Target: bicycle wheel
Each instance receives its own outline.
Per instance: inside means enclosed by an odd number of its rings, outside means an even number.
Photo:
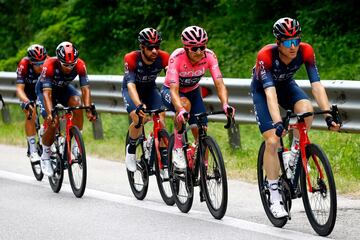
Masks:
[[[318,145],[313,144],[309,144],[306,148],[307,168],[309,177],[312,187],[312,192],[309,191],[307,179],[304,169],[302,167],[300,182],[301,182],[302,198],[306,214],[313,229],[321,236],[326,236],[331,233],[335,225],[337,209],[337,202],[335,182],[330,164],[326,155]]]
[[[139,200],[143,200],[146,196],[148,190],[149,178],[148,166],[145,160],[144,156],[143,141],[143,137],[140,137],[137,142],[136,145],[136,152],[137,170],[134,172],[127,170],[128,180],[132,191],[135,197]],[[129,133],[127,133],[125,148],[125,153],[126,151],[126,147],[129,142]]]
[[[284,226],[287,223],[288,219],[287,217],[281,218],[275,218],[270,209],[271,202],[270,201],[270,193],[269,186],[265,172],[263,168],[263,160],[265,148],[265,142],[263,142],[260,147],[258,154],[257,168],[258,182],[258,186],[261,199],[263,207],[268,218],[273,225],[280,228]]]
[[[64,174],[64,164],[63,160],[59,155],[58,153],[53,153],[51,157],[50,158],[54,171],[54,175],[52,177],[48,177],[50,185],[53,191],[53,192],[58,193],[60,190],[62,186]]]
[[[172,193],[170,185],[168,167],[168,154],[169,136],[168,132],[164,129],[161,129],[158,133],[159,146],[159,150],[161,155],[161,159],[158,159],[155,148],[156,147],[154,143],[153,142],[152,153],[154,154],[155,158],[155,173],[159,190],[160,193],[163,200],[166,204],[171,206],[175,204],[175,201],[172,196]],[[159,161],[161,161],[163,166],[161,170],[159,165]]]
[[[215,219],[220,219],[224,216],[227,209],[228,195],[228,189],[226,172],[224,163],[221,151],[218,145],[215,140],[211,136],[207,136],[202,143],[204,147],[202,152],[200,156],[201,162],[200,169],[201,181],[207,206],[210,212]]]
[[[177,171],[174,167],[172,161],[172,152],[174,145],[174,135],[172,134],[169,141],[168,156],[169,154],[168,163],[169,167],[169,171],[170,185],[174,200],[177,206],[181,212],[187,213],[191,209],[193,201],[194,192],[194,188],[192,180],[192,176],[188,167],[185,171]]]
[[[31,162],[30,160],[31,167],[34,175],[37,181],[42,181],[44,175],[43,174],[41,170],[40,160],[39,162]],[[40,157],[42,153],[42,146],[41,146],[38,141],[36,145],[37,149],[37,151],[39,155]],[[29,154],[29,149],[28,151],[28,156]]]
[[[85,148],[82,136],[77,126],[73,126],[70,130],[70,137],[69,148],[66,148],[67,157],[71,157],[71,159],[67,159],[68,167],[68,171],[70,184],[73,192],[76,197],[81,198],[85,191],[87,178],[87,174],[86,153]]]

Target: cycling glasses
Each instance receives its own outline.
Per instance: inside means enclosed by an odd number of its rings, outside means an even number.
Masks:
[[[150,51],[152,51],[154,49],[159,50],[160,48],[161,47],[156,45],[154,46],[146,46],[146,48]]]
[[[198,50],[203,51],[205,50],[206,46],[205,45],[201,46],[189,47],[188,49],[192,51],[193,52],[197,52]]]
[[[295,39],[285,40],[281,41],[283,45],[287,48],[291,48],[292,44],[294,44],[294,47],[300,46],[299,45],[301,41],[301,40],[302,39],[299,38]]]
[[[70,63],[62,63],[61,61],[61,65],[65,67],[66,68],[73,68],[76,64],[78,62]]]
[[[38,62],[31,62],[33,65],[38,66],[45,64],[44,63],[44,61],[40,61]]]

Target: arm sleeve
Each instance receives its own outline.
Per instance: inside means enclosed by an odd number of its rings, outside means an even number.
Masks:
[[[311,45],[304,43],[302,47],[303,47],[303,59],[309,79],[311,83],[315,82],[320,81],[320,78],[318,70],[316,64],[315,56],[313,48],[312,49]]]
[[[180,58],[174,58],[174,57],[172,54],[169,59],[168,70],[166,74],[166,81],[170,86],[170,84],[174,84],[179,85],[179,77],[178,64],[179,66],[178,59]]]
[[[272,66],[271,59],[271,51],[267,50],[268,51],[260,51],[258,54],[256,64],[256,71],[257,79],[261,81],[264,89],[269,88],[267,87],[275,86],[273,77],[271,71]]]
[[[26,60],[24,59],[22,59],[19,63],[17,69],[17,77],[16,84],[25,84],[26,75],[28,70],[28,64]]]
[[[78,71],[80,87],[86,86],[89,85],[89,81],[87,73],[86,65],[84,61],[80,59],[79,59],[76,65],[77,73]]]
[[[136,81],[135,73],[136,63],[136,53],[135,55],[133,51],[132,53],[126,54],[124,58],[124,84],[131,83],[135,83]]]
[[[208,64],[209,70],[213,79],[213,81],[217,81],[215,80],[222,78],[222,75],[219,66],[218,61],[216,56],[213,52],[209,50],[209,51],[205,53],[207,53],[207,57],[209,60]]]

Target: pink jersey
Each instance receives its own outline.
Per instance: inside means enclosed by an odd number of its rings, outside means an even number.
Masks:
[[[223,78],[219,68],[217,59],[215,53],[208,49],[205,49],[205,57],[198,62],[193,65],[188,58],[184,48],[177,48],[171,55],[169,60],[168,67],[164,84],[166,87],[170,87],[170,84],[175,84],[179,85],[179,92],[185,93],[191,91],[195,89],[199,86],[199,82],[201,78],[205,73],[206,69],[209,69],[213,79],[215,81],[218,79]]]

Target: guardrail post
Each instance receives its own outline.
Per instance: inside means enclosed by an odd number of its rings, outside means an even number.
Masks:
[[[104,138],[103,134],[103,130],[101,117],[100,113],[98,113],[98,117],[96,121],[94,121],[92,125],[93,125],[93,133],[94,139],[99,140],[97,139],[102,139]]]
[[[228,130],[228,135],[229,143],[233,149],[240,148],[241,148],[240,136],[239,125],[238,123],[234,123]]]
[[[7,106],[3,106],[3,108],[1,110],[2,119],[4,123],[9,124],[11,121],[10,112],[8,107]]]

